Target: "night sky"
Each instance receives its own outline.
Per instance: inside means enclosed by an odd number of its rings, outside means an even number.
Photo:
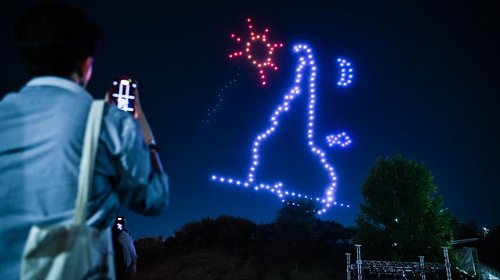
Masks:
[[[146,218],[122,209],[134,238],[160,235],[169,236],[183,224],[209,216],[229,215],[247,218],[258,223],[273,221],[282,202],[265,192],[211,183],[209,179],[213,173],[245,179],[251,156],[250,148],[255,135],[265,128],[275,107],[292,85],[297,58],[292,51],[294,43],[307,43],[313,48],[318,66],[316,128],[315,141],[326,151],[338,174],[339,186],[336,195],[338,201],[350,204],[352,208],[333,207],[323,218],[335,220],[347,226],[353,225],[362,201],[361,186],[377,157],[401,154],[405,157],[425,164],[432,172],[445,206],[461,220],[473,219],[481,226],[499,226],[498,209],[500,180],[499,69],[499,15],[492,2],[433,1],[425,4],[421,1],[274,1],[266,4],[257,1],[104,1],[90,0],[77,3],[101,29],[105,40],[103,48],[96,55],[93,77],[87,89],[97,98],[102,98],[115,75],[130,75],[139,81],[143,106],[161,148],[161,156],[170,178],[171,204],[163,215]],[[302,193],[320,195],[328,181],[321,167],[306,147],[306,95],[302,94],[293,104],[281,123],[278,131],[262,150],[262,176],[271,180],[281,180]],[[286,44],[274,54],[281,69],[269,73],[268,86],[261,86],[255,70],[245,59],[228,60],[228,53],[240,47],[229,37],[231,33],[246,35],[246,17],[252,17],[256,31],[270,28],[269,39]],[[31,1],[6,1],[0,11],[0,28],[2,61],[0,95],[19,89],[28,80],[13,41],[13,24],[20,13]],[[347,88],[337,88],[338,68],[335,61],[338,56],[352,60],[355,71],[354,85]],[[347,130],[354,141],[347,149],[329,149],[324,139],[327,134]],[[217,104],[218,94],[222,94],[224,100],[206,125],[207,110]]]

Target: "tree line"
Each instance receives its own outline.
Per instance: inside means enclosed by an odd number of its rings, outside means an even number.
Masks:
[[[408,160],[399,155],[393,157],[379,158],[371,169],[361,189],[364,199],[355,227],[350,228],[333,221],[322,221],[314,212],[319,206],[308,200],[285,204],[278,212],[275,222],[257,224],[247,219],[225,216],[187,223],[166,239],[150,237],[137,240],[136,245],[139,256],[138,279],[329,279],[346,279],[346,260],[345,253],[349,252],[355,255],[353,243],[362,244],[362,259],[402,261],[418,261],[418,255],[424,255],[426,261],[443,263],[442,246],[450,246],[453,239],[478,238],[472,246],[477,247],[481,261],[500,270],[500,226],[486,231],[470,221],[460,222],[443,207],[443,199],[437,193],[432,174],[423,164]],[[457,274],[461,278],[472,278],[466,275]]]

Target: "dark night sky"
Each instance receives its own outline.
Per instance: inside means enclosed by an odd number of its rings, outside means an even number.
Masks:
[[[266,193],[210,183],[209,177],[213,172],[244,178],[250,157],[250,145],[256,134],[266,126],[270,115],[292,82],[296,59],[290,49],[295,42],[307,42],[314,48],[319,70],[316,142],[322,143],[339,175],[338,200],[352,204],[350,209],[332,208],[325,217],[352,226],[362,201],[361,186],[377,157],[399,154],[425,164],[434,174],[436,183],[447,207],[461,220],[474,219],[482,226],[500,225],[498,216],[500,139],[498,83],[499,65],[499,17],[491,2],[434,1],[427,3],[420,1],[276,1],[271,3],[227,1],[106,1],[88,0],[77,4],[102,28],[106,45],[97,53],[93,79],[87,89],[96,97],[101,98],[115,75],[127,74],[139,79],[143,105],[161,147],[161,155],[170,177],[171,205],[162,216],[145,218],[124,210],[135,238],[150,235],[169,235],[184,223],[223,214],[248,218],[256,222],[268,222],[274,219],[282,203]],[[296,101],[280,126],[279,134],[267,143],[263,155],[268,177],[276,174],[305,193],[320,193],[327,180],[305,147],[304,121],[306,101],[303,96]],[[238,47],[229,37],[229,33],[246,34],[246,17],[252,17],[257,30],[270,27],[270,39],[286,43],[276,56],[282,69],[269,75],[270,86],[260,87],[253,68],[244,60],[227,60],[227,53]],[[13,41],[13,25],[20,12],[30,1],[7,1],[0,11],[0,46],[3,56],[0,83],[0,96],[20,88],[27,80]],[[356,70],[354,85],[347,89],[336,88],[337,70],[334,60],[339,56],[350,58]],[[349,131],[354,142],[348,149],[326,149],[323,139],[328,132]],[[225,91],[223,105],[209,126],[202,126],[206,110],[215,104],[220,89],[239,72],[235,85]]]

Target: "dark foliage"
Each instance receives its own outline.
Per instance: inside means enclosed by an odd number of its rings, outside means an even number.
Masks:
[[[480,261],[494,268],[498,271],[500,271],[500,226],[497,227],[489,231],[487,234],[480,237],[477,247],[479,257]]]
[[[359,229],[347,228],[336,222],[319,220],[315,214],[316,205],[309,201],[297,201],[285,205],[279,210],[276,221],[272,223],[258,224],[242,218],[223,216],[187,223],[166,240],[162,238],[145,238],[135,242],[139,254],[138,279],[254,279],[258,280],[285,279],[346,279],[346,252],[351,253],[351,263],[355,263],[354,236],[363,244],[363,260],[370,256],[380,260],[418,261],[418,255],[424,255],[427,261],[443,262],[441,246],[448,245],[453,230],[455,239],[462,238],[479,237],[476,243],[482,262],[498,268],[500,246],[500,227],[494,228],[487,236],[472,222],[460,223],[452,219],[450,214],[441,209],[441,198],[435,195],[436,190],[431,173],[421,164],[405,160],[399,156],[394,158],[380,159],[372,170],[363,187],[365,201],[358,223]],[[472,279],[455,269],[453,279]],[[443,271],[440,275],[429,275],[427,279],[446,279]],[[365,279],[386,279],[375,275],[363,275]]]
[[[399,156],[384,158],[379,158],[372,168],[362,187],[362,192],[365,200],[361,206],[361,212],[357,220],[359,230],[357,234],[357,241],[363,245],[364,252],[368,258],[383,260],[418,260],[418,255],[424,255],[428,261],[442,261],[442,246],[448,246],[451,239],[452,230],[450,226],[451,215],[442,208],[442,199],[436,194],[437,188],[434,184],[431,172],[423,165]]]
[[[166,240],[151,238],[136,240],[136,246],[139,254],[138,279],[345,279],[345,253],[352,245],[348,244],[354,232],[333,221],[322,221],[309,214],[303,215],[305,207],[286,206],[279,212],[277,222],[258,225],[246,219],[224,216],[215,219],[205,218],[200,221],[186,224]]]
[[[351,262],[355,262],[355,254],[352,239],[357,230],[351,228],[347,228],[333,221],[322,221],[304,211],[305,208],[285,206],[279,212],[276,222],[263,224],[257,224],[245,219],[226,216],[222,216],[216,219],[208,218],[186,224],[167,239],[159,238],[146,238],[135,241],[139,256],[138,271],[138,279],[341,279],[345,279],[346,252],[352,253]],[[478,250],[481,261],[498,269],[498,255],[500,227],[491,230],[486,237],[481,237],[474,245]],[[472,279],[454,270],[452,279]],[[443,271],[438,275],[428,275],[426,279],[447,279]],[[364,274],[364,279],[387,279],[376,275]]]

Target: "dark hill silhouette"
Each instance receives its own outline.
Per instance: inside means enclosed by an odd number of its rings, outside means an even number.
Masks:
[[[345,253],[349,252],[355,255],[352,239],[356,232],[355,228],[347,228],[336,222],[319,220],[312,212],[308,213],[304,208],[289,205],[285,205],[279,212],[275,222],[258,224],[246,219],[228,216],[221,216],[215,219],[209,217],[185,224],[166,240],[162,237],[150,237],[136,240],[135,244],[139,257],[137,279],[171,279],[180,280],[219,279],[257,280],[288,279],[346,279],[346,260]],[[499,228],[493,229],[490,236],[480,240],[479,249],[483,251],[487,260],[498,260],[489,263],[494,267],[498,266],[499,253],[497,249]],[[453,279],[472,279],[453,271]],[[428,275],[426,279],[447,279],[444,275]],[[376,276],[363,275],[363,279],[381,279]],[[463,234],[464,230],[456,230],[457,237]]]

